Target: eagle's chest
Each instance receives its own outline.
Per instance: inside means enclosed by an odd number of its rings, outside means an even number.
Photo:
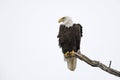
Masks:
[[[74,28],[72,27],[68,28],[64,28],[64,30],[63,35],[65,39],[70,39],[75,38],[75,35]]]

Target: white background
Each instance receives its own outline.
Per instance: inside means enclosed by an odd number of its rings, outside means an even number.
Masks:
[[[64,16],[70,16],[74,22],[79,23],[83,26],[83,37],[81,43],[81,52],[90,58],[94,60],[98,60],[107,65],[108,65],[110,60],[112,61],[111,67],[115,69],[120,70],[120,14],[120,0],[58,0],[4,0],[0,0],[0,80],[120,80],[120,78],[113,75],[107,73],[98,68],[95,68],[90,66],[84,62],[79,60],[78,61],[76,70],[73,72],[69,71],[65,62],[63,56],[62,52],[58,45],[58,41],[57,36],[59,29],[58,19]]]

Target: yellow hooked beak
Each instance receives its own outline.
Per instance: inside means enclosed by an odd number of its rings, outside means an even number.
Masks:
[[[64,18],[60,18],[58,21],[58,23],[65,21],[64,20]]]

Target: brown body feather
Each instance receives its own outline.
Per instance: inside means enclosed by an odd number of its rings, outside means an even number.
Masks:
[[[57,37],[59,38],[59,45],[62,49],[63,53],[66,53],[68,50],[69,52],[73,50],[76,52],[80,49],[80,43],[82,35],[82,26],[79,24],[73,24],[73,26],[68,28],[69,27],[65,27],[65,25],[60,25],[59,33]]]
[[[59,38],[59,45],[62,49],[62,51],[64,54],[68,51],[69,52],[71,52],[73,49],[76,53],[79,49],[80,51],[80,43],[82,35],[82,26],[79,24],[72,24],[74,25],[68,28],[69,27],[65,27],[65,25],[60,25],[59,33],[57,37]],[[67,65],[70,70],[73,71],[75,70],[76,66],[76,64],[77,60],[75,56],[67,58],[64,59],[67,61]]]

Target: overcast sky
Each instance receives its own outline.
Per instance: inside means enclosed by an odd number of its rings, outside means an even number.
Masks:
[[[90,66],[84,62],[79,60],[77,62],[77,67],[75,71],[71,72],[67,67],[66,63],[64,60],[62,52],[58,45],[58,41],[57,36],[59,29],[58,19],[64,16],[70,16],[75,23],[80,23],[83,27],[83,37],[81,43],[81,52],[90,58],[94,60],[98,60],[107,65],[108,65],[110,60],[112,61],[111,67],[120,71],[120,0],[58,0],[4,0],[0,0],[0,80],[120,80],[120,78],[113,75],[107,73],[98,68],[95,68]]]

